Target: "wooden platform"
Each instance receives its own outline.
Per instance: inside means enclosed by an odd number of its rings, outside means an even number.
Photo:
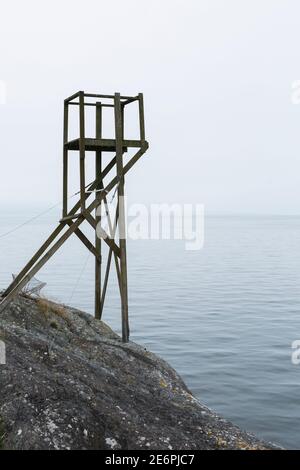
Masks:
[[[97,151],[116,152],[116,139],[106,139],[84,138],[85,151]],[[123,150],[124,152],[127,151],[128,147],[137,148],[142,147],[142,141],[138,140],[124,140],[123,143],[124,143]],[[77,151],[81,148],[79,148],[80,138],[73,140],[66,143],[65,146],[68,150],[72,150]]]

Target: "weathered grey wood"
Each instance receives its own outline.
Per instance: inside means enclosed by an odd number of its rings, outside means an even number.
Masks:
[[[69,237],[73,233],[74,233],[85,218],[81,217],[77,221],[72,223],[67,231],[35,266],[34,265],[39,258],[56,238],[64,227],[64,224],[60,224],[36,253],[3,294],[5,297],[0,304],[0,313],[9,302],[31,279],[48,260],[60,247]],[[85,211],[91,224],[95,227],[95,222],[93,218],[90,214],[97,206],[97,201],[95,200]],[[120,248],[111,240],[109,238],[105,231],[103,231],[107,239],[104,241],[115,251],[118,256],[120,256]],[[116,177],[106,186],[106,191],[108,192],[118,183],[118,178]],[[71,211],[78,210],[78,202]],[[105,193],[100,193],[101,200],[105,197]],[[41,264],[41,263],[45,258],[45,262]],[[37,265],[40,268],[36,269]]]
[[[115,251],[110,248],[108,257],[109,261],[107,264],[107,268],[110,269],[110,264],[112,253],[114,256],[116,271],[119,287],[121,290],[120,270],[118,257]],[[111,239],[114,240],[115,235],[115,231],[112,225],[106,195],[103,199],[104,202],[105,210],[108,221],[110,234]],[[105,297],[105,292],[103,296],[103,301],[101,295],[100,291],[100,303],[101,307],[99,311],[100,318],[101,318],[103,309],[103,305]],[[103,179],[96,188],[104,191]],[[109,273],[106,272],[104,284],[105,291],[106,293],[106,286],[108,278]],[[97,243],[99,243],[101,248],[101,241],[96,232],[96,237]],[[96,224],[101,223],[101,219],[96,217],[95,216]],[[96,129],[101,128],[97,122],[96,118]],[[96,137],[101,137],[101,134],[96,132]],[[99,122],[102,117],[102,111],[101,116],[97,117]],[[97,300],[99,293],[97,289],[96,291]],[[97,301],[96,310],[98,313],[98,303]],[[96,276],[98,276],[97,271],[96,267]],[[101,201],[99,201],[99,205],[101,205]],[[97,170],[96,175],[97,177]],[[117,222],[117,215],[116,220]],[[97,157],[97,152],[96,155]]]
[[[120,94],[116,92],[114,101],[115,107],[115,125],[116,147],[116,156],[117,176],[119,181],[118,188],[119,223],[119,238],[120,254],[121,288],[122,325],[122,338],[123,342],[129,342],[129,330],[128,307],[127,272],[126,239],[125,214],[124,191],[123,153],[122,149],[123,145],[123,130],[122,109],[121,105]]]
[[[84,211],[85,207],[85,122],[84,99],[84,93],[80,91],[79,98],[80,105],[79,109],[80,131],[79,145],[80,161],[80,200],[81,210]]]
[[[3,294],[3,296],[7,296],[10,291],[16,287],[16,286],[30,269],[55,239],[60,233],[65,226],[65,222],[61,221],[58,226],[47,239],[35,254],[29,261],[8,287]],[[91,189],[95,189],[98,182],[103,180],[103,179],[111,170],[114,166],[116,162],[116,158],[113,158],[107,165],[101,174],[91,185]],[[80,202],[77,202],[71,210],[67,220],[74,218],[81,217],[81,214],[77,215],[75,213],[80,207]],[[86,200],[90,195],[90,193],[85,193]],[[111,189],[114,187],[112,185]]]
[[[145,129],[144,110],[144,105],[143,94],[141,93],[139,93],[139,112],[140,130],[140,138],[143,143],[145,140]]]
[[[133,102],[138,100],[138,96],[133,97],[126,99],[128,100],[122,101],[122,105],[124,105],[124,106],[129,104]]]
[[[99,150],[116,152],[116,143],[115,139],[109,139],[85,138],[84,142],[84,146],[86,151],[92,151]],[[141,140],[130,140],[124,140],[123,145],[123,151],[126,152],[128,147],[137,148],[141,147]],[[68,150],[80,150],[80,139],[73,139],[66,144]]]
[[[69,97],[65,99],[65,102],[69,102],[78,97],[79,97],[80,92],[77,92],[75,93]]]
[[[70,227],[61,237],[49,250],[31,269],[13,289],[9,293],[2,301],[0,304],[0,313],[4,309],[9,302],[13,299],[15,295],[22,290],[22,289],[45,264],[55,253],[63,244],[75,230],[79,227],[80,223],[82,223],[82,219],[78,219],[77,221],[73,223]]]
[[[101,98],[108,99],[112,99],[113,97],[113,95],[102,94],[86,93],[83,95],[86,97],[96,98],[101,99]]]
[[[136,154],[130,159],[128,163],[124,166],[123,173],[125,175],[141,157],[144,154],[148,147],[148,143],[146,141],[145,143],[140,150],[138,150]],[[116,176],[104,187],[104,193],[100,192],[101,197],[102,201],[107,193],[108,194],[119,182],[119,178],[120,177]],[[94,210],[97,204],[95,201],[86,209],[89,213],[90,212]],[[95,189],[95,187],[96,181],[91,185],[91,189]],[[78,205],[75,205],[73,209],[78,209]],[[110,162],[109,166],[114,161],[116,160],[114,159]],[[103,171],[102,176],[103,174],[103,179],[105,175]]]
[[[97,107],[97,103],[95,103],[85,102],[85,106]],[[102,107],[108,107],[113,108],[114,106],[113,104],[103,103],[102,102]],[[75,105],[79,106],[81,104],[78,102],[70,102],[69,105]]]
[[[94,180],[93,182],[88,185],[90,190],[95,190],[97,186],[109,173],[114,166],[116,162],[116,158],[114,157],[106,166],[99,177]],[[80,201],[73,206],[68,215],[63,219],[62,218],[60,222],[65,222],[82,216],[82,214],[76,214],[76,211],[81,208],[80,207]],[[87,199],[92,193],[88,192],[85,192],[85,199]]]
[[[93,103],[85,102],[84,106],[90,106],[95,107],[97,106],[96,103]],[[69,105],[74,106],[74,105],[78,106],[81,104],[78,102],[73,102],[73,101],[69,103]]]
[[[17,277],[11,285],[9,292],[6,292],[6,296],[0,304],[0,312],[4,309],[9,302],[13,299],[41,268],[62,245],[77,229],[84,219],[80,218],[75,222],[73,222],[69,229],[65,233],[40,260],[37,264],[33,265],[44,251],[45,251],[63,228],[63,224],[60,224],[47,240]],[[115,177],[106,187],[107,191],[111,190],[118,182],[118,177]],[[134,164],[133,160],[137,161],[138,155],[141,151],[136,154],[127,165],[127,171]],[[98,204],[95,200],[86,210],[85,212],[92,212]],[[126,341],[126,330],[122,340]],[[100,193],[102,199],[104,197],[104,193]],[[127,332],[129,336],[129,327]],[[110,248],[114,248],[112,244]],[[24,277],[23,273],[27,273]],[[123,297],[123,290],[122,295]]]
[[[75,219],[83,216],[81,215],[83,214],[70,214],[72,215],[67,215],[61,219],[60,218],[60,222],[69,222],[67,221]]]
[[[65,224],[61,223],[56,228],[47,239],[25,266],[15,278],[5,291],[4,290],[3,296],[6,297],[18,284],[35,263],[51,244],[64,228]]]
[[[113,253],[112,249],[109,249],[109,251],[107,261],[104,278],[103,286],[102,291],[102,295],[100,303],[100,319],[102,318],[105,300],[107,289],[108,284],[109,276],[111,265],[112,253]]]
[[[108,107],[112,108],[115,106],[113,104],[103,103],[102,102],[102,107]]]
[[[8,287],[3,294],[3,296],[7,296],[19,283],[36,262],[64,228],[65,223],[60,223],[35,254],[29,261]],[[148,148],[148,143],[146,142],[142,148],[138,151],[124,167],[124,174],[126,174],[132,167],[141,157]],[[109,172],[113,167],[116,162],[116,158],[113,158],[105,168],[102,173],[100,177],[93,182],[90,187],[91,189],[95,189],[96,185],[98,184],[99,180],[103,180],[104,178]],[[118,182],[118,177],[114,177],[112,180],[105,188],[106,191],[109,192],[115,187]],[[77,202],[71,210],[70,215],[75,213],[80,207],[80,202]],[[89,211],[93,211],[96,206],[94,202],[86,209]],[[101,200],[103,200],[105,196],[105,193],[101,193]],[[90,193],[85,193],[86,200],[90,195]],[[77,220],[83,220],[82,217]],[[18,290],[16,293],[20,291]]]
[[[67,214],[68,208],[68,150],[65,144],[68,142],[68,102],[64,102],[64,118],[63,141],[63,194],[63,206],[62,215],[64,218]]]
[[[116,227],[114,228],[112,224],[110,215],[108,207],[107,199],[108,198],[104,197],[104,201],[105,211],[107,216],[109,228],[110,236],[110,238],[114,240],[115,238]],[[117,277],[120,289],[121,289],[121,280],[120,273],[119,260],[115,252],[112,254],[114,254],[115,264]],[[118,217],[118,204],[116,210],[115,224],[117,225]]]
[[[85,98],[86,97],[100,98],[114,99],[115,97],[115,95],[96,94],[91,93],[84,93]],[[127,96],[123,96],[123,94],[120,98],[125,100],[130,99],[133,97]]]
[[[63,216],[58,226],[42,246],[31,259],[5,292],[5,298],[0,304],[0,312],[7,304],[34,276],[72,234],[76,235],[95,257],[95,317],[101,318],[107,287],[112,258],[114,257],[121,298],[122,310],[122,341],[129,341],[127,267],[124,191],[124,176],[147,150],[148,144],[145,139],[145,130],[143,97],[141,93],[135,97],[122,96],[118,93],[111,95],[86,94],[82,91],[66,99],[64,103],[64,142],[63,165]],[[92,213],[104,200],[109,226],[109,235],[102,229],[103,240],[109,247],[109,251],[102,293],[101,292],[101,240],[95,235],[95,247],[78,227],[86,220],[95,230],[98,224],[101,231],[101,219],[96,213],[94,218]],[[80,158],[80,199],[68,213],[68,150],[78,150]],[[124,140],[124,110],[126,105],[137,100],[139,101],[139,112],[140,140]],[[115,139],[103,139],[101,130],[102,118],[101,111],[103,107],[114,107],[115,115]],[[69,142],[68,137],[68,105],[79,105],[79,138]],[[96,132],[95,139],[85,137],[85,106],[96,106]],[[95,168],[95,179],[91,184],[85,185],[85,153],[88,149],[95,152],[96,159]],[[118,194],[118,203],[114,227],[112,225],[106,195],[117,185]],[[115,151],[116,155],[102,171],[102,151]],[[85,102],[85,97],[101,97],[113,99],[113,104]],[[128,147],[137,148],[137,152],[124,167],[123,156]],[[103,179],[116,164],[117,175],[104,187]],[[94,200],[86,209],[86,201],[92,191],[96,191]],[[117,225],[119,225],[119,247],[115,242],[115,236]],[[70,227],[62,236],[61,232],[66,225]],[[81,214],[76,213],[80,208]],[[79,101],[74,102],[78,97]]]
[[[98,256],[95,260],[95,295],[94,312],[95,318],[100,319],[101,317],[101,255],[102,257],[101,248],[101,239],[97,235],[96,230],[95,229],[95,246],[96,252]],[[95,135],[96,139],[102,138],[102,110],[101,103],[97,101],[96,106],[96,130]],[[95,179],[101,174],[102,170],[102,151],[97,150],[95,154]],[[95,197],[98,204],[96,208],[95,218],[96,224],[101,223],[101,204],[102,202],[99,196],[100,192],[97,192]],[[103,188],[103,182],[100,180],[96,187],[96,190]]]
[[[124,167],[123,173],[124,175],[129,172],[132,167],[133,167],[146,151],[148,148],[148,144],[146,141],[142,146],[137,152],[129,161]],[[89,190],[94,190],[99,181],[104,179],[116,163],[116,157],[114,157],[107,166],[106,166],[101,175],[99,179],[98,177],[94,182],[89,185]],[[111,181],[104,189],[103,193],[100,191],[101,196],[101,200],[103,200],[106,194],[107,194],[117,185],[119,180],[118,175],[111,180]],[[81,204],[77,203],[70,212],[70,214],[75,213],[79,208]],[[94,210],[96,206],[95,205],[92,209],[90,205],[90,211]],[[91,193],[86,193],[87,198]]]
[[[101,233],[101,238],[114,252],[119,258],[120,256],[120,249],[117,245],[114,240],[110,238],[110,237],[104,229],[98,224],[98,227],[97,226],[96,221],[90,213],[86,210],[84,212],[84,216],[85,218],[94,229],[98,228],[98,229]]]
[[[129,161],[124,167],[123,175],[124,174],[128,173],[128,172],[147,150],[149,146],[147,142],[145,142],[142,146],[140,150],[137,151],[137,152]]]
[[[100,318],[102,318],[103,311],[109,277],[111,262],[113,252],[111,248],[110,249],[108,255],[107,263],[104,281],[103,286],[101,301],[100,314]],[[121,296],[121,280],[119,262],[117,257],[115,256],[116,269],[117,275],[120,294]],[[113,238],[115,237],[116,227],[117,229],[118,215],[118,207],[117,205],[115,220],[113,230],[111,236]]]
[[[82,231],[78,228],[79,229],[76,229],[74,233],[83,243],[87,248],[95,257],[97,261],[100,261],[100,259],[99,255],[96,250],[96,249],[92,244],[88,238],[84,235]],[[72,224],[71,220],[70,222],[69,220],[68,225],[71,226]]]
[[[95,190],[97,186],[108,174],[114,166],[116,162],[116,157],[114,157],[107,165],[98,178],[95,178],[95,179],[92,183],[88,184],[89,190]],[[79,206],[75,209],[77,210],[80,206]],[[76,206],[75,204],[74,209]],[[88,194],[89,196],[89,193]]]

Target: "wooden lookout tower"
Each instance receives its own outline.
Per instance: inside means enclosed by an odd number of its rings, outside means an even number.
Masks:
[[[126,231],[124,191],[125,175],[147,150],[148,146],[145,135],[143,95],[131,96],[122,96],[118,93],[111,95],[92,94],[79,91],[64,101],[63,156],[63,204],[62,217],[58,225],[48,238],[5,291],[0,306],[0,312],[19,293],[45,264],[59,249],[72,234],[76,235],[93,255],[95,259],[95,317],[101,320],[112,259],[114,259],[121,301],[122,323],[122,339],[126,343],[129,339],[128,298],[127,276]],[[68,205],[68,164],[71,150],[77,152],[79,157],[80,188],[78,202],[69,210]],[[138,120],[139,134],[135,140],[126,140],[125,135],[125,129],[126,107],[135,102],[138,106]],[[95,172],[94,181],[86,183],[86,152],[93,152],[95,156]],[[110,108],[113,113],[113,138],[107,138],[104,134],[105,125],[105,108]],[[79,126],[75,138],[70,139],[70,110],[77,107]],[[86,124],[87,107],[91,111],[90,107],[94,108],[94,116],[95,128],[93,136],[87,135]],[[95,240],[91,242],[79,227],[86,221],[95,231]],[[113,191],[118,195],[115,213],[111,215],[107,201],[108,194]],[[108,247],[108,252],[103,280],[102,279],[102,243],[106,243]],[[104,207],[109,229],[108,233],[101,226],[101,210]],[[130,158],[126,160],[126,154],[131,152]],[[107,160],[107,154],[114,157]]]

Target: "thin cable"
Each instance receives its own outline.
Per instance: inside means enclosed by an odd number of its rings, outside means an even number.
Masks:
[[[112,203],[115,197],[119,187],[120,181],[116,186],[116,187],[110,201],[110,203]]]
[[[90,254],[89,252],[87,256],[87,257],[80,273],[78,277],[75,285],[72,292],[68,302],[69,303],[71,302],[75,292],[76,291],[83,274],[86,268],[88,260],[89,260]]]
[[[58,206],[62,204],[62,201],[60,201],[44,211],[29,219],[17,226],[7,232],[0,234],[0,239],[1,239],[11,234],[30,223],[36,220],[49,212]],[[110,203],[112,203],[114,199],[118,189],[119,183],[118,183],[112,196]],[[107,195],[107,191],[103,188],[103,189],[91,191],[86,191],[87,193],[96,192],[105,192]],[[68,199],[72,198],[80,193],[80,191],[75,192],[75,193],[68,197]],[[85,186],[85,188],[86,188],[94,183],[90,183]]]
[[[29,219],[17,226],[7,232],[0,235],[0,239],[5,237],[13,233],[23,227],[27,225],[27,224],[36,220],[42,216],[46,214],[63,203],[61,201],[57,203],[44,211]],[[67,198],[69,199],[75,196],[75,194],[74,194],[70,196]]]
[[[42,216],[49,212],[56,207],[62,203],[60,202],[59,202],[48,209],[33,217],[19,225],[12,229],[7,232],[0,235],[0,239],[7,236],[21,228],[31,222],[32,222]]]
[[[88,187],[93,185],[94,182],[95,184],[95,180],[85,185],[84,189],[88,188]],[[73,194],[73,196],[77,195],[81,193],[81,190],[78,191]],[[91,191],[85,191],[88,193]],[[103,191],[102,189],[101,191]],[[94,192],[93,190],[92,192]]]

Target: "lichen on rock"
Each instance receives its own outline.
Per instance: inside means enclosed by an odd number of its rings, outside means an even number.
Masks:
[[[0,314],[0,333],[5,339],[8,363],[0,366],[0,448],[11,449],[164,449],[172,450],[187,449],[263,449],[272,447],[221,418],[200,403],[191,393],[175,370],[163,360],[135,343],[124,344],[119,337],[104,323],[81,311],[42,299],[33,299],[20,296]]]

